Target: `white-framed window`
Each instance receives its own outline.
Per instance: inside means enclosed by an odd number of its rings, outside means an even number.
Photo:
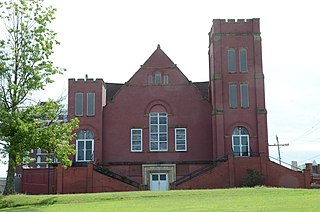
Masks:
[[[161,73],[160,72],[156,72],[155,75],[155,85],[160,85],[161,83]]]
[[[41,156],[37,156],[37,163],[41,163]]]
[[[37,148],[37,154],[41,154],[42,153],[41,148]]]
[[[247,129],[243,127],[237,127],[233,130],[232,135],[232,144],[233,152],[234,156],[250,156],[250,153],[249,148],[250,150],[249,141],[249,134]]]
[[[175,150],[178,151],[187,151],[187,139],[186,128],[175,128]]]
[[[83,129],[85,130],[81,130],[77,133],[76,144],[76,161],[79,162],[91,161],[93,160],[94,144],[94,137],[93,132],[87,129]]]
[[[77,92],[75,95],[75,115],[78,116],[83,116],[83,93],[81,92]]]
[[[168,124],[167,113],[150,113],[149,116],[149,124],[150,138],[149,136],[150,142],[150,151],[167,151],[168,149]]]
[[[230,108],[237,108],[237,85],[235,84],[229,84],[229,104]]]
[[[94,116],[95,114],[95,93],[91,92],[90,92],[88,93],[87,94],[87,116]]]
[[[248,88],[248,84],[244,83],[243,83],[241,84],[240,85],[241,104],[241,107],[244,108],[248,108],[249,106],[249,99]]]
[[[131,152],[142,152],[142,129],[131,129]]]
[[[245,72],[249,71],[247,69],[247,49],[243,48],[242,47],[239,51],[239,58],[240,66],[239,64],[240,68],[240,72]]]
[[[169,78],[167,74],[166,73],[163,77],[163,83],[164,85],[168,85],[169,84],[168,79]]]
[[[231,73],[235,73],[236,71],[236,52],[234,48],[230,48],[229,50],[228,48],[228,72]]]

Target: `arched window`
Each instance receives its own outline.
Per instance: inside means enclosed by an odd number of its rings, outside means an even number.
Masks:
[[[234,156],[250,156],[249,145],[249,134],[247,129],[243,127],[237,127],[233,130],[232,135],[232,145]]]
[[[87,129],[82,129],[84,130],[80,130],[77,134],[76,143],[76,161],[80,162],[91,161],[93,160],[94,141],[94,136],[93,132]]]

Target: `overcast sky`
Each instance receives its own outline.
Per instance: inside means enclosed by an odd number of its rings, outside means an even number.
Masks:
[[[212,24],[212,19],[237,19],[260,18],[266,97],[266,105],[268,113],[269,144],[276,143],[275,135],[278,135],[280,143],[289,143],[288,147],[281,147],[281,158],[290,164],[292,160],[297,160],[299,164],[315,160],[320,163],[320,83],[320,54],[319,27],[320,15],[316,0],[266,1],[233,0],[223,1],[210,0],[206,1],[170,0],[153,1],[127,0],[108,1],[104,0],[54,0],[53,5],[57,8],[56,19],[52,26],[58,34],[58,39],[62,44],[55,49],[53,59],[55,64],[68,70],[63,76],[55,77],[56,82],[48,87],[45,92],[38,92],[35,98],[44,100],[48,97],[57,98],[62,94],[67,95],[67,78],[84,78],[86,73],[91,78],[103,78],[106,82],[125,83],[148,58],[160,43],[162,49],[192,82],[208,81],[208,33]],[[278,158],[276,147],[270,147],[270,156]]]

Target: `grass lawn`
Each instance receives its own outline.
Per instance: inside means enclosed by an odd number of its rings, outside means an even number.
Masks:
[[[105,193],[85,194],[55,195],[36,195],[38,196],[25,195],[0,196],[0,211],[92,211],[96,212],[101,211],[320,211],[320,190],[271,188],[258,187],[256,188],[216,189],[212,190],[182,190],[156,192],[152,191],[130,192]]]

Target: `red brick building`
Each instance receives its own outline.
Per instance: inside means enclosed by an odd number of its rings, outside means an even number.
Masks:
[[[36,179],[32,174],[32,170],[24,170],[22,191],[36,193],[45,192],[50,185],[50,192],[65,193],[135,190],[144,189],[157,190],[180,189],[219,188],[241,186],[248,169],[254,169],[261,173],[267,186],[310,187],[310,171],[297,172],[278,165],[270,161],[268,157],[267,114],[265,106],[264,76],[262,65],[262,54],[259,19],[237,20],[227,20],[215,19],[209,34],[209,81],[192,83],[159,46],[133,76],[124,84],[107,83],[100,79],[69,79],[68,114],[70,118],[77,117],[80,121],[78,136],[74,142],[77,152],[73,159],[74,166],[65,170],[60,167],[53,169],[51,184],[43,178],[43,187],[36,189],[32,181]],[[47,171],[38,169],[39,176]]]

